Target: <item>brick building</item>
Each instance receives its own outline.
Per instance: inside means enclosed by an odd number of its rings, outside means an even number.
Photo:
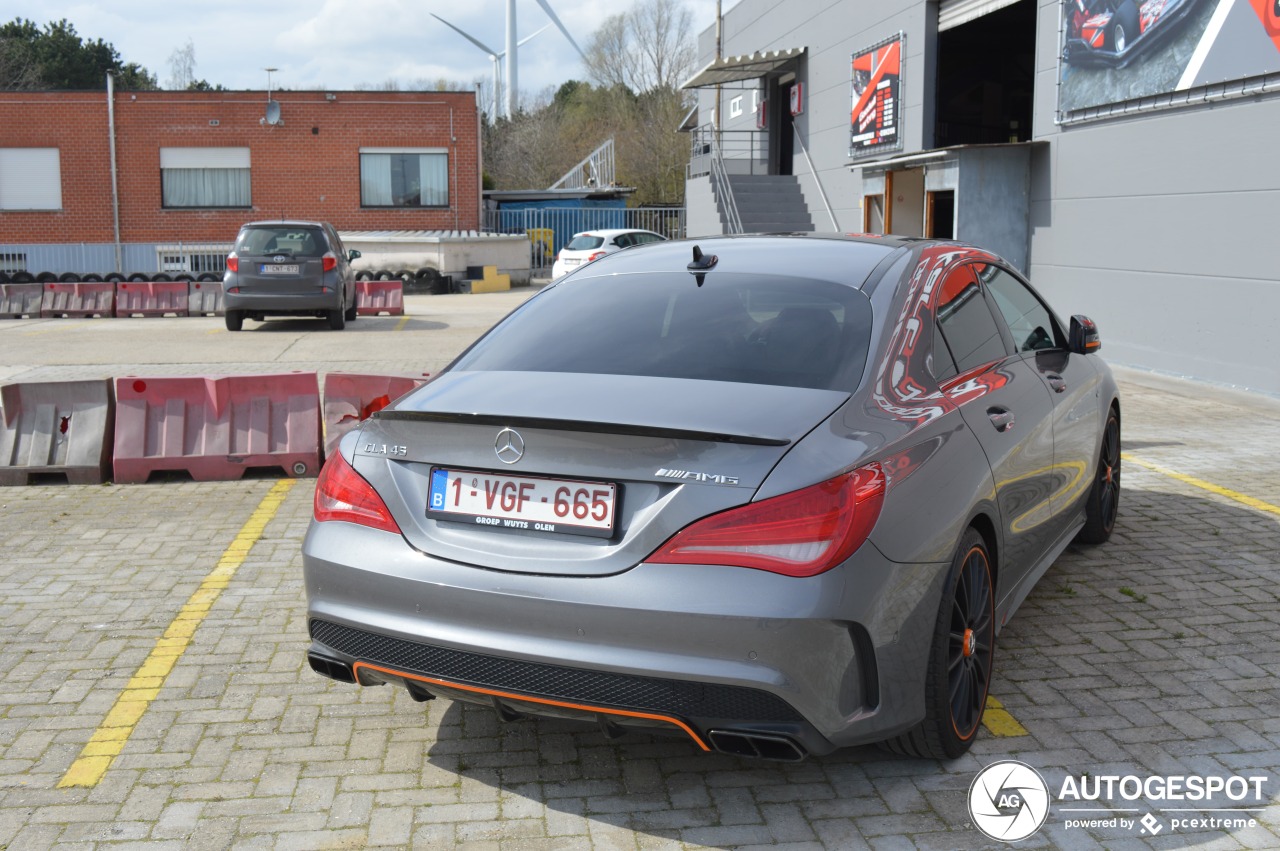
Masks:
[[[107,92],[0,92],[0,253],[6,267],[52,265],[56,259],[35,261],[26,250],[53,258],[52,248],[95,257],[55,261],[62,267],[93,266],[107,272],[124,245],[127,266],[156,264],[157,246],[231,242],[243,221],[278,217],[329,220],[341,231],[414,230],[477,230],[481,223],[481,165],[479,113],[473,92],[278,91],[271,94],[272,107],[265,92],[117,91],[109,104]],[[115,143],[114,169],[118,191],[113,194],[112,123]]]

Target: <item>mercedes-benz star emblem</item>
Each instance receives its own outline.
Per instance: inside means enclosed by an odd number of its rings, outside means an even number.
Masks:
[[[512,429],[507,428],[499,432],[495,441],[495,451],[499,460],[507,464],[514,464],[523,457],[525,446],[524,440],[520,434]]]

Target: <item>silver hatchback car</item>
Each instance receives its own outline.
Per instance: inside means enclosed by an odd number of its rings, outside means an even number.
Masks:
[[[350,262],[361,255],[358,251],[345,249],[336,230],[328,222],[282,221],[249,222],[241,227],[232,252],[228,256],[224,278],[225,320],[228,331],[240,331],[246,318],[262,321],[268,316],[315,316],[327,319],[331,329],[340,330],[357,316],[356,282]]]
[[[1064,324],[1011,266],[988,252],[955,243],[881,237],[751,236],[661,243],[607,255],[537,294],[487,333],[445,370],[347,435],[321,472],[303,555],[312,669],[347,684],[398,684],[419,700],[443,697],[491,705],[500,716],[549,715],[590,720],[611,737],[632,726],[675,731],[702,749],[787,761],[873,741],[918,757],[955,758],[967,750],[979,731],[1001,628],[1066,546],[1107,540],[1115,523],[1120,492],[1120,400],[1092,322],[1079,315]]]

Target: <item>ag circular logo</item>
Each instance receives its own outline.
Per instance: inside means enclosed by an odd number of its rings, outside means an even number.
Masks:
[[[968,799],[969,811],[974,824],[981,832],[992,839],[1005,842],[1017,842],[1034,834],[1042,827],[1048,816],[1050,801],[1049,789],[1041,775],[1031,766],[1011,759],[988,765],[978,773],[970,787]]]

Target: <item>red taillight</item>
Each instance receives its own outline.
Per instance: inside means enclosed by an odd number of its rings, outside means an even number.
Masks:
[[[233,272],[238,272],[238,257],[234,252],[229,254],[226,260],[226,270]]]
[[[885,476],[876,463],[807,488],[717,514],[694,523],[678,533],[646,560],[658,563],[727,565],[759,569],[795,577],[808,577],[824,572],[845,560],[864,543],[879,515],[886,486]]]
[[[586,262],[591,262],[601,257],[605,256],[607,252],[600,251],[594,252],[587,258]]]
[[[400,529],[383,501],[370,484],[354,470],[341,454],[335,454],[326,461],[317,481],[314,500],[314,515],[316,522],[344,521],[399,534]]]
[[[330,271],[335,269],[337,265],[337,256],[332,252],[326,252],[322,257],[322,265],[323,271]]]

